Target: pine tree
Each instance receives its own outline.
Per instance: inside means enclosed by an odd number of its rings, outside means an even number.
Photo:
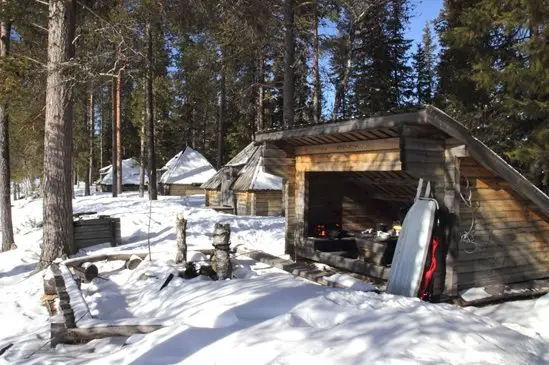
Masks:
[[[49,266],[53,260],[63,252],[67,254],[73,254],[75,250],[73,239],[72,198],[72,126],[73,110],[71,77],[67,64],[74,56],[73,42],[75,33],[75,8],[76,2],[72,0],[51,0],[49,4],[48,51],[48,69],[46,99],[46,122],[44,156],[44,213],[43,248],[38,266],[39,270]]]
[[[542,169],[547,160],[547,147],[541,140],[547,130],[549,78],[545,70],[549,69],[549,30],[549,3],[523,0],[497,0],[467,1],[447,0],[437,28],[443,46],[439,68],[439,83],[438,103],[466,121],[484,141],[498,152],[513,159],[517,166],[538,184],[546,189],[547,171]]]
[[[15,247],[11,209],[11,197],[10,190],[11,176],[10,169],[9,126],[8,102],[5,96],[0,98],[0,230],[2,235],[1,252],[7,251]],[[0,63],[6,63],[9,56],[11,32],[11,23],[9,19],[3,19],[8,17],[7,10],[7,0],[0,0],[0,16],[4,16],[0,20]],[[7,89],[6,76],[0,76],[0,91]]]
[[[415,81],[416,97],[419,104],[429,104],[433,102],[433,98],[435,87],[435,52],[429,23],[427,23],[423,30],[422,42],[417,44],[417,50],[413,57],[413,67],[415,71]]]

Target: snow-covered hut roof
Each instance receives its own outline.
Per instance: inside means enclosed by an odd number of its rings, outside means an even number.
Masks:
[[[139,163],[135,158],[130,158],[122,160],[122,183],[125,185],[139,185],[140,173],[141,167]],[[113,175],[112,170],[112,164],[101,169],[100,168],[100,172],[105,175],[102,178],[100,183],[104,185],[112,185],[112,179]],[[148,180],[147,175],[145,175],[145,181],[147,184]]]
[[[253,142],[249,144],[235,156],[225,165],[213,176],[207,181],[201,185],[201,188],[206,189],[212,189],[214,190],[220,188],[223,177],[223,171],[228,167],[233,167],[237,169],[242,169],[253,155],[259,147]]]
[[[263,155],[264,145],[262,145],[257,147],[252,156],[248,160],[247,164],[241,170],[237,179],[231,188],[235,191],[249,191],[272,190],[282,190],[283,180],[281,177],[271,174],[265,171],[265,167]]]
[[[189,147],[179,153],[170,160],[164,167],[167,171],[161,177],[160,182],[164,184],[202,184],[216,174],[216,171],[204,156],[197,151]]]

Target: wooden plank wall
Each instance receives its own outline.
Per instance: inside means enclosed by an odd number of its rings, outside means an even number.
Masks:
[[[435,233],[441,240],[440,246],[437,252],[437,270],[433,278],[433,286],[432,291],[433,295],[438,296],[444,293],[453,296],[457,294],[456,276],[454,275],[455,265],[453,261],[446,262],[447,254],[453,243],[451,232],[452,213],[454,209],[452,195],[455,194],[452,181],[455,177],[455,165],[452,157],[446,158],[446,142],[444,138],[427,130],[419,129],[404,129],[401,137],[402,161],[404,171],[418,179],[421,178],[431,183],[431,190],[441,209],[440,218],[444,218],[439,230]]]
[[[284,180],[283,199],[284,203],[285,221],[285,252],[290,255],[294,256],[294,236],[296,227],[295,204],[295,187],[296,181],[295,158],[295,147],[284,144],[266,143],[263,153],[265,167],[265,171],[274,175],[281,176]]]
[[[462,193],[468,198],[466,189],[467,180],[472,187],[471,192],[472,207],[460,200],[460,219],[459,230],[461,234],[469,231],[474,219],[474,244],[464,240],[459,243],[458,262],[459,289],[494,284],[503,284],[549,277],[549,217],[541,212],[527,200],[510,188],[506,182],[492,173],[470,157],[460,158],[461,186]]]
[[[205,205],[208,206],[219,206],[220,204],[219,196],[219,192],[218,190],[214,190],[208,189],[210,190],[206,190],[205,201]]]
[[[96,219],[75,220],[73,224],[74,228],[74,238],[75,244],[78,249],[84,248],[99,244],[109,243],[113,246],[121,245],[121,233],[120,218],[100,218]]]
[[[277,216],[281,215],[282,211],[282,191],[256,191],[251,193],[252,195],[252,215],[263,216]]]
[[[236,198],[236,202],[237,206],[236,209],[237,215],[251,215],[251,199],[252,201],[251,193],[245,192],[235,192]]]
[[[201,189],[199,185],[185,184],[168,184],[165,185],[168,195],[173,196],[186,196],[198,194],[203,194],[205,193],[204,189]]]

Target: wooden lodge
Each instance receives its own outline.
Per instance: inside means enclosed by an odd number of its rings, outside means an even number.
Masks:
[[[437,108],[427,107],[403,113],[315,125],[283,130],[263,131],[256,135],[256,141],[265,144],[263,157],[266,171],[285,178],[286,251],[295,257],[317,261],[372,277],[382,281],[388,278],[396,238],[381,242],[365,235],[363,231],[381,224],[391,226],[394,222],[402,221],[415,196],[419,178],[431,182],[433,197],[439,202],[438,224],[434,235],[440,238],[441,245],[437,252],[437,268],[432,289],[433,298],[456,297],[461,289],[526,282],[549,277],[549,198],[495,153],[477,139],[461,124]],[[335,234],[325,234],[330,227]]]
[[[264,151],[264,145],[251,143],[232,159],[209,180],[201,186],[206,192],[206,206],[221,210],[224,206],[231,209],[236,215],[272,216],[281,215],[283,210],[282,201],[282,178],[265,172],[263,155]]]
[[[161,190],[163,195],[180,196],[188,196],[198,194],[204,194],[204,190],[201,187],[202,184],[216,174],[216,171],[207,159],[199,152],[187,146],[186,149],[177,154],[161,169],[165,171],[161,176],[160,181]]]

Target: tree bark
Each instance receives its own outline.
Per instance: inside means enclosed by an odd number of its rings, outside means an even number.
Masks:
[[[214,227],[213,238],[213,245],[215,249],[214,256],[214,262],[212,263],[212,267],[220,280],[230,279],[232,276],[232,265],[230,259],[230,234],[231,232],[229,224],[224,224],[216,223]]]
[[[256,128],[258,132],[264,129],[264,85],[263,87],[264,81],[264,66],[263,51],[264,50],[260,49],[258,59],[258,94]]]
[[[117,154],[116,163],[118,172],[117,177],[117,190],[118,194],[122,194],[123,183],[122,174],[123,176],[122,165],[122,155],[121,132],[121,103],[124,73],[122,69],[118,72],[117,85],[116,111],[116,146]]]
[[[74,48],[73,41],[75,33],[75,0],[49,0],[48,52],[46,98],[44,158],[44,205],[43,248],[38,266],[39,270],[48,266],[62,253],[72,254],[76,251],[73,239],[72,201],[71,197],[72,179],[72,143],[73,107],[71,77],[71,71],[67,64],[74,56]]]
[[[284,72],[283,99],[283,120],[284,126],[289,127],[294,124],[294,95],[295,91],[294,74],[295,39],[294,34],[294,0],[284,0],[284,16],[285,38]]]
[[[314,20],[313,29],[313,75],[314,82],[313,93],[313,119],[314,123],[319,123],[321,116],[321,83],[319,69],[319,45],[318,22],[318,0],[315,0],[314,5],[314,12],[313,16]]]
[[[91,195],[90,187],[92,186],[93,182],[93,149],[94,127],[94,121],[95,117],[94,108],[94,99],[93,90],[90,90],[88,100],[88,119],[89,117],[88,125],[88,130],[89,134],[88,143],[89,150],[88,157],[88,168],[86,181],[85,192],[85,196]]]
[[[148,129],[148,155],[149,185],[149,200],[157,200],[156,168],[155,157],[154,130],[153,90],[152,85],[153,69],[153,58],[152,54],[153,50],[153,34],[150,22],[146,24],[147,44],[147,69],[146,76],[147,74],[146,87],[146,113]]]
[[[104,131],[103,124],[104,120],[103,95],[103,85],[101,85],[100,92],[99,96],[100,96],[99,102],[100,110],[100,115],[99,136],[100,140],[99,143],[99,150],[100,148],[99,155],[99,168],[103,168],[103,154],[104,150],[103,141],[103,135]]]
[[[8,103],[0,95],[0,228],[2,235],[2,242],[1,251],[3,252],[15,248],[12,219],[10,192],[11,175],[10,166],[9,141],[9,126]],[[11,24],[7,21],[3,21],[0,25],[0,59],[4,59],[9,56],[9,52],[11,29]],[[4,77],[0,77],[0,85],[5,83]],[[6,5],[6,0],[2,0],[2,5]]]
[[[225,131],[225,123],[226,97],[226,79],[224,57],[223,50],[221,50],[221,61],[220,84],[219,114],[218,128],[217,159],[217,169],[221,169],[222,165],[224,153]]]
[[[347,43],[345,67],[342,79],[337,83],[336,88],[333,111],[332,114],[332,120],[337,120],[338,116],[345,117],[345,97],[352,66],[353,46],[357,24],[358,25],[365,16],[368,9],[365,9],[360,15],[354,16],[349,27],[349,32],[347,36]]]
[[[112,82],[112,86],[111,90],[112,92],[112,105],[111,128],[112,141],[111,146],[111,155],[112,183],[112,197],[118,197],[118,177],[117,154],[117,147],[116,119],[117,91],[117,81],[115,77],[113,77]]]
[[[146,133],[145,122],[143,119],[142,121],[140,137],[140,173],[139,196],[144,198],[145,186],[145,180],[146,166],[145,168],[146,160],[146,146],[145,142],[146,138]]]
[[[177,216],[176,221],[176,245],[177,249],[176,260],[175,259],[176,264],[188,261],[187,260],[187,254],[186,233],[186,229],[187,221],[182,214]]]

